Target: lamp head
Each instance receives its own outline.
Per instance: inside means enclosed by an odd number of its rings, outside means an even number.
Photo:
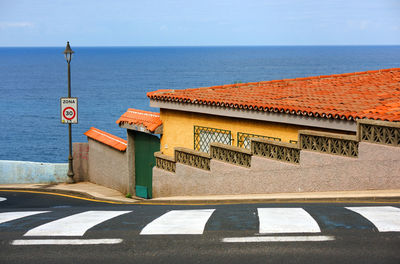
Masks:
[[[66,49],[65,49],[63,53],[64,53],[67,63],[71,63],[70,62],[72,58],[72,53],[73,55],[74,51],[73,52],[70,46],[69,41],[67,41]]]

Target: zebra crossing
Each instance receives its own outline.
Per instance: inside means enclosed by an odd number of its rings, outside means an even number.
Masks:
[[[123,216],[135,218],[135,210],[129,211],[120,211],[87,211],[74,214],[33,227],[23,235],[24,239],[15,240],[10,243],[14,245],[53,245],[112,244],[120,243],[124,240],[118,238],[92,239],[84,239],[86,232],[92,228],[112,219]],[[335,240],[332,236],[317,235],[322,232],[317,220],[303,208],[277,208],[257,208],[258,225],[258,235],[270,235],[264,236],[229,238],[224,238],[221,242],[274,242],[307,241],[324,241]],[[169,235],[201,235],[206,231],[206,226],[216,209],[195,209],[191,210],[172,210],[161,215],[146,224],[141,230],[139,236]],[[345,207],[348,211],[366,219],[380,232],[400,232],[400,209],[392,206],[365,206],[361,207]],[[51,213],[51,211],[21,211],[17,212],[0,212],[0,233],[3,224],[18,220]],[[294,236],[270,236],[274,234],[289,234]],[[70,237],[73,239],[61,239],[57,237]],[[298,235],[306,234],[311,236]],[[41,238],[46,237],[50,239]]]
[[[38,214],[50,212],[48,211],[26,211],[22,212],[10,212],[0,213],[0,224],[6,222],[29,216]]]
[[[164,214],[150,223],[141,231],[140,235],[165,235],[170,234],[174,235],[181,234],[203,234],[205,226],[208,220],[212,214],[216,209],[205,209],[203,210],[188,210],[182,211],[174,210]]]
[[[304,209],[300,208],[258,208],[259,224],[259,234],[276,233],[312,233],[321,232],[320,228],[318,224]]]
[[[377,229],[381,232],[400,232],[400,209],[394,207],[388,206],[382,207],[347,207],[346,208],[355,212],[361,215],[366,218],[375,225]]]
[[[83,236],[87,230],[95,226],[112,218],[119,216],[123,214],[129,213],[132,211],[88,211],[81,213],[70,216],[39,226],[28,231],[24,236]],[[61,225],[64,228],[60,228]]]

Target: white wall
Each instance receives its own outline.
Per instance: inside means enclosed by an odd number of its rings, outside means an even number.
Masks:
[[[62,182],[66,182],[68,178],[67,174],[68,170],[68,163],[43,163],[39,162],[17,161],[0,160],[0,184],[8,184],[31,183],[43,183]]]

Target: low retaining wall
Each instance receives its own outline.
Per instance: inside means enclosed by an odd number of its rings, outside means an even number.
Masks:
[[[38,162],[16,161],[0,160],[0,184],[8,184],[31,183],[47,183],[66,182],[68,178],[67,174],[68,170],[68,163],[42,163]]]
[[[88,143],[74,143],[73,147],[74,151],[74,169],[75,175],[74,179],[77,181],[87,181],[117,190],[125,194],[130,193],[129,186],[129,176],[127,152],[117,150],[100,142],[88,138]]]
[[[356,136],[351,136],[309,131],[300,131],[298,144],[291,144],[262,139],[251,139],[251,153],[231,146],[213,143],[209,146],[211,155],[181,148],[177,149],[175,159],[160,158],[160,154],[156,154],[157,166],[153,168],[153,197],[190,195],[225,194],[246,194],[292,192],[335,191],[379,189],[391,189],[400,188],[400,123],[394,123],[378,121],[363,120],[358,122],[358,132]],[[190,153],[185,162],[177,158],[177,153]],[[201,160],[209,160],[209,166],[202,166]]]
[[[117,190],[125,194],[128,193],[128,161],[126,152],[122,152],[96,141],[89,138],[88,140],[89,142],[88,177],[89,181],[110,188]]]

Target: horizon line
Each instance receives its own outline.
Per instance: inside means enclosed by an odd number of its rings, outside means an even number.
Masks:
[[[189,47],[187,48],[194,47],[336,47],[341,46],[345,47],[358,46],[358,47],[363,46],[400,46],[400,44],[309,44],[299,45],[284,44],[280,45],[185,45],[146,45],[148,46],[134,45],[131,46],[127,45],[113,45],[107,46],[103,45],[93,46],[86,45],[78,46],[73,47],[80,48],[182,48]],[[64,44],[63,46],[0,46],[0,48],[65,48]]]

